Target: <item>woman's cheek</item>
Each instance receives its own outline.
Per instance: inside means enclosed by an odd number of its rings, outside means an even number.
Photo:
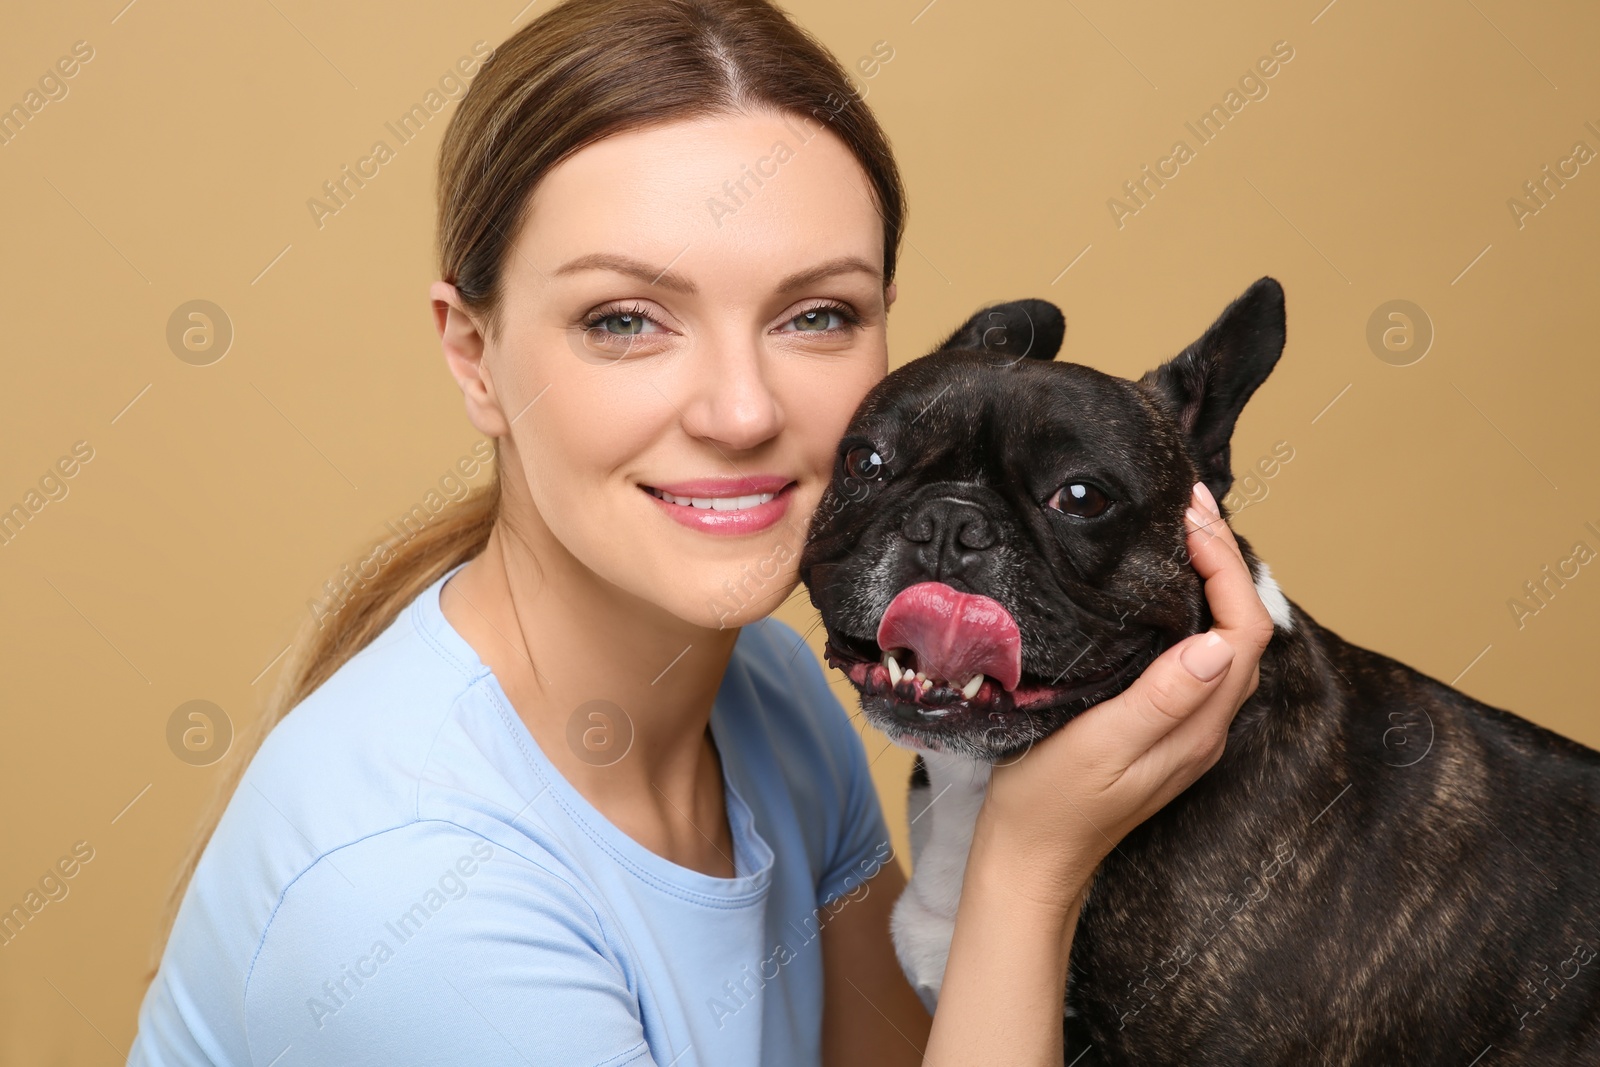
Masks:
[[[582,499],[586,494],[598,491],[602,484],[593,465],[596,458],[593,447],[586,447],[585,436],[571,420],[567,409],[556,402],[544,407],[556,392],[552,390],[512,426],[512,430],[530,499],[546,525],[558,532],[595,511],[594,502]]]

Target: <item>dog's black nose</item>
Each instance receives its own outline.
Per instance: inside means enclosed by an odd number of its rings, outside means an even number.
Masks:
[[[996,533],[993,525],[978,506],[969,501],[956,497],[941,496],[925,500],[908,515],[901,528],[902,536],[914,545],[916,559],[931,579],[940,580],[963,576],[982,561],[984,552],[996,542]]]

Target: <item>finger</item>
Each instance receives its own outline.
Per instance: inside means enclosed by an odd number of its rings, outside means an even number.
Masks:
[[[1157,744],[1208,704],[1208,699],[1218,688],[1235,654],[1231,643],[1209,633],[1189,636],[1157,657],[1126,690],[1091,708],[1069,723],[1065,729],[1080,735],[1086,751],[1102,752],[1107,764],[1120,771],[1144,757]],[[1186,665],[1186,655],[1192,662],[1210,657],[1214,662],[1201,664],[1212,676],[1200,677]],[[1223,707],[1232,704],[1232,697],[1224,694]]]
[[[1257,630],[1243,633],[1219,627],[1215,632],[1226,646],[1238,648],[1243,657],[1229,660],[1198,706],[1189,712],[1169,731],[1153,743],[1144,757],[1145,769],[1156,776],[1177,775],[1184,768],[1208,769],[1217,759],[1237,711],[1259,687],[1258,655],[1270,639],[1273,631],[1271,619],[1262,607]],[[1187,646],[1194,651],[1180,652],[1180,662],[1197,668],[1204,674],[1228,657],[1218,649],[1212,664],[1203,664],[1196,638],[1190,637]],[[1210,594],[1225,573],[1243,567],[1242,557],[1237,565],[1226,564],[1206,585]],[[1214,596],[1209,599],[1215,607],[1218,598]]]
[[[1243,664],[1236,660],[1230,663],[1218,677],[1216,685],[1198,701],[1198,705],[1121,772],[1117,780],[1131,789],[1150,792],[1155,810],[1163,806],[1212,768],[1223,755],[1232,722],[1242,703],[1233,676],[1242,673]]]
[[[1195,515],[1186,515],[1191,563],[1205,581],[1205,592],[1216,623],[1212,631],[1187,637],[1154,660],[1128,689],[1082,714],[1067,726],[1119,771],[1145,758],[1147,765],[1177,764],[1214,748],[1238,709],[1246,681],[1232,677],[1231,663],[1241,650],[1248,654],[1254,678],[1256,655],[1271,636],[1273,627],[1236,540],[1201,483],[1196,489]]]
[[[1237,663],[1231,663],[1212,689],[1194,710],[1151,746],[1143,758],[1154,774],[1161,776],[1173,774],[1182,767],[1209,766],[1211,757],[1219,752],[1226,739],[1232,722],[1243,702],[1238,695],[1239,687],[1232,675],[1239,672]]]
[[[1273,625],[1256,589],[1254,579],[1229,526],[1215,510],[1209,491],[1202,497],[1212,508],[1206,512],[1192,506],[1185,515],[1191,564],[1205,581],[1205,594],[1215,622],[1214,628],[1231,641],[1253,640],[1262,648],[1271,637]],[[1198,483],[1197,496],[1203,491],[1203,483]]]

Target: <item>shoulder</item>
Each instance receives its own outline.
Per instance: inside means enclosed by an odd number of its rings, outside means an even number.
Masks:
[[[306,960],[367,948],[377,941],[388,941],[391,949],[418,939],[425,930],[437,934],[470,911],[477,926],[495,926],[496,935],[520,941],[559,929],[597,953],[609,956],[605,927],[598,913],[556,860],[526,840],[516,841],[449,822],[433,820],[409,823],[350,843],[319,857],[285,888],[261,937],[247,977],[247,997],[271,996],[262,983],[270,983],[276,965],[287,963],[292,971],[303,971]],[[447,940],[437,936],[417,941],[440,946]],[[470,909],[452,906],[470,898]],[[500,925],[514,917],[515,927]]]
[[[463,695],[480,683],[489,672],[480,662],[468,663],[431,631],[427,613],[417,611],[415,601],[405,607],[385,630],[343,664],[272,729],[255,760],[266,768],[289,761],[300,775],[322,760],[335,761],[371,752],[374,743],[391,746],[400,758],[421,759],[434,731]]]
[[[430,644],[408,607],[372,642],[345,663],[273,727],[251,759],[219,828],[219,848],[239,828],[259,846],[263,834],[284,839],[309,862],[321,853],[418,818],[418,791],[441,733],[487,672],[474,672]]]
[[[272,728],[242,774],[190,882],[174,934],[191,947],[183,962],[191,971],[225,953],[225,966],[242,975],[246,960],[289,887],[328,857],[337,868],[341,851],[359,842],[382,840],[382,834],[419,821],[420,791],[437,759],[433,753],[448,724],[459,718],[478,682],[470,672],[432,650],[414,624],[408,607],[379,637],[346,663]]]
[[[249,967],[245,985],[245,1019],[253,1056],[265,1063],[291,1045],[320,1062],[443,1062],[503,1062],[506,1041],[538,1062],[621,1064],[646,1055],[632,967],[611,948],[613,932],[557,864],[525,842],[509,842],[448,822],[422,821],[378,833],[328,853],[297,877],[280,899]],[[577,1017],[595,1021],[595,1027],[571,1025]]]

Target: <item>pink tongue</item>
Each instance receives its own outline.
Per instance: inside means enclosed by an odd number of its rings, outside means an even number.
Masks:
[[[1021,675],[1021,638],[1016,622],[1001,604],[987,597],[959,592],[941,582],[924,582],[906,588],[893,599],[879,624],[876,641],[882,649],[908,648],[915,653],[917,669],[928,677],[941,679],[958,688],[977,673],[987,674],[1008,691],[1015,690]]]

